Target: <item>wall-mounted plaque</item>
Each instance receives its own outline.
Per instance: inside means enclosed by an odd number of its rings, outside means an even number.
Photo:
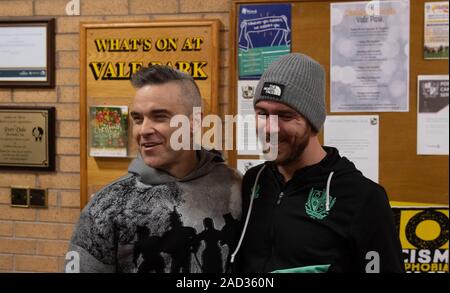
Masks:
[[[22,107],[0,106],[0,169],[15,169],[43,171],[55,171],[55,107]]]
[[[55,18],[47,19],[26,18],[24,19],[12,19],[0,20],[0,87],[22,87],[38,87],[53,88],[55,79]]]

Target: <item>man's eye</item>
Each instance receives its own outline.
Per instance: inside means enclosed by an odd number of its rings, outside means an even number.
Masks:
[[[138,117],[134,117],[132,118],[134,123],[137,124],[141,124],[143,120],[143,119]]]
[[[284,116],[279,116],[279,120],[280,119],[284,121],[288,121],[293,119],[295,117],[288,115]]]
[[[157,115],[153,118],[155,118],[155,120],[159,121],[163,121],[169,118],[168,117],[167,115]]]

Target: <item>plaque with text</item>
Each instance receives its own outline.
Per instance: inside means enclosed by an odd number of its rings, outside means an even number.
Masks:
[[[55,171],[55,107],[7,107],[0,107],[0,169],[9,169],[41,171]]]

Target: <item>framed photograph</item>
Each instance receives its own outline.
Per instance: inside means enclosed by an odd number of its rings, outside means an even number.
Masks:
[[[0,19],[0,87],[15,88],[54,88],[55,84],[55,19],[20,19],[11,18],[7,19]]]
[[[55,107],[26,107],[0,106],[0,169],[28,170],[37,171],[55,171]]]

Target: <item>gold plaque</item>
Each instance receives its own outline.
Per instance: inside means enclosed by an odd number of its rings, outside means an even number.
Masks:
[[[0,109],[0,169],[21,169],[30,170],[55,171],[55,107],[1,107]]]

